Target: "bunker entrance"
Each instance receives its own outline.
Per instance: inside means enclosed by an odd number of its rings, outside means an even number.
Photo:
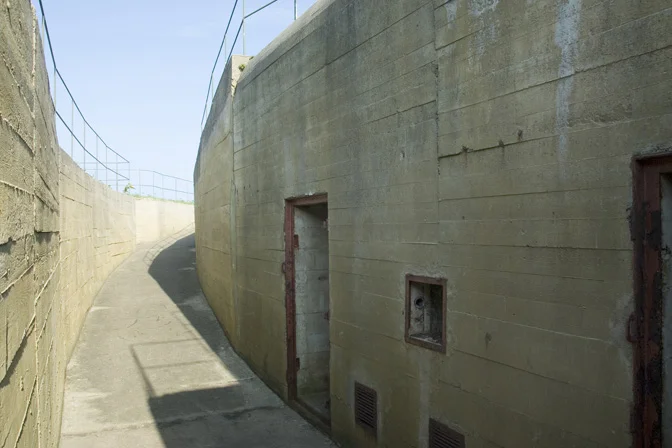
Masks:
[[[663,366],[662,383],[662,435],[664,448],[672,448],[672,174],[666,173],[661,176],[661,226],[662,230],[661,253],[663,286],[662,291],[662,362]]]
[[[330,391],[329,286],[329,253],[328,208],[325,195],[288,201],[286,233],[291,236],[290,246],[287,251],[287,259],[290,266],[286,266],[289,289],[288,298],[288,336],[293,332],[293,341],[288,337],[289,373],[290,397],[326,424],[330,421]]]
[[[672,155],[668,154],[635,158],[634,165],[634,193],[632,227],[635,252],[634,267],[635,291],[635,309],[627,328],[628,339],[634,346],[634,404],[633,413],[634,447],[655,446],[672,448]]]

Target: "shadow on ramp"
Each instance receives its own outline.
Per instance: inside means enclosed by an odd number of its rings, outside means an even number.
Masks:
[[[160,242],[149,250],[144,260],[152,277],[176,306],[172,316],[192,335],[182,339],[168,338],[131,346],[131,350],[137,367],[143,379],[148,397],[148,404],[163,442],[166,448],[207,447],[305,447],[316,448],[333,446],[330,441],[288,407],[254,375],[250,369],[234,352],[201,291],[195,268],[195,238],[192,227],[173,238]]]
[[[233,351],[226,340],[218,322],[201,291],[200,284],[196,272],[196,261],[195,238],[193,228],[189,228],[190,233],[183,232],[176,237],[164,241],[150,250],[146,261],[149,273],[180,310],[182,314],[208,345],[212,351],[218,354],[223,351]],[[245,376],[250,376],[249,372],[245,372]]]

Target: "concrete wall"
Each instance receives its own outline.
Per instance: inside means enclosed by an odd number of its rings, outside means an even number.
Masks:
[[[49,447],[58,445],[66,363],[71,353],[87,310],[103,280],[135,247],[133,198],[113,192],[84,173],[59,148],[56,140],[53,107],[51,102],[40,35],[30,1],[22,0],[0,9],[0,333],[0,438],[3,447]]]
[[[136,227],[136,239],[137,243],[157,241],[176,233],[194,223],[194,205],[190,204],[146,198],[136,198],[135,203]]]
[[[65,152],[61,150],[60,177],[60,300],[63,311],[59,323],[62,327],[62,332],[58,335],[66,342],[66,355],[69,359],[87,313],[98,291],[107,277],[135,249],[135,235],[136,223],[134,198],[114,191],[105,185],[98,182],[82,170]]]
[[[11,7],[0,7],[0,422],[0,440],[3,446],[36,447],[40,438],[45,446],[56,446],[60,423],[60,403],[56,398],[62,393],[65,367],[65,342],[58,338],[60,331],[56,318],[62,311],[59,302],[59,174],[58,170],[59,150],[55,140],[53,114],[49,97],[39,37],[30,1],[13,2]]]
[[[198,272],[207,297],[235,347],[270,385],[286,397],[284,241],[284,199],[316,193],[328,193],[331,330],[331,410],[333,435],[347,446],[370,446],[376,444],[353,423],[353,382],[358,380],[379,392],[379,446],[426,446],[428,418],[435,418],[465,433],[468,447],[630,447],[629,421],[632,402],[632,352],[625,338],[625,322],[633,307],[632,270],[628,214],[632,202],[630,161],[633,154],[672,150],[672,12],[668,1],[510,0],[391,0],[381,1],[322,0],[249,63],[238,81],[237,60],[225,72],[202,138],[195,174]],[[441,354],[404,342],[404,278],[407,273],[448,279],[447,354]]]
[[[56,140],[54,116],[39,30],[30,1],[17,0],[0,7],[0,446],[5,447],[56,447],[59,441],[65,370],[87,312],[104,280],[135,248],[135,198],[113,191],[87,175],[60,149]],[[176,217],[173,225],[182,225]]]
[[[236,239],[236,229],[235,214],[230,212],[235,206],[236,195],[233,180],[233,143],[232,94],[241,72],[238,67],[250,59],[246,57],[233,56],[232,61],[227,67],[216,91],[217,101],[212,107],[206,126],[209,143],[202,145],[196,164],[194,190],[197,201],[195,208],[195,215],[197,255],[197,265],[205,268],[197,270],[202,289],[231,342],[242,353],[245,340],[240,338],[239,331],[245,326],[234,313],[239,309],[237,305],[237,291],[233,286],[233,274],[237,247],[232,244]],[[282,382],[275,382],[276,389],[282,387]],[[256,350],[245,350],[246,354]]]

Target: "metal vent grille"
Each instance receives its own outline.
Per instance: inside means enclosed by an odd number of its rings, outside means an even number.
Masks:
[[[429,448],[465,448],[465,440],[464,435],[433,419],[429,419]]]
[[[355,418],[355,422],[360,426],[376,435],[377,431],[377,393],[376,391],[357,382],[355,382],[354,396]]]

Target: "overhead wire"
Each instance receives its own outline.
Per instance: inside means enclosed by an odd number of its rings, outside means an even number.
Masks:
[[[208,109],[211,94],[213,90],[213,85],[214,75],[224,47],[233,17],[239,0],[235,0],[234,4],[221,42],[219,48],[211,73],[208,86],[204,108],[201,123],[201,127],[203,127]],[[248,14],[244,14],[239,26],[228,55],[226,61],[227,64],[231,58],[233,51],[246,19],[258,13],[279,0],[273,0]],[[295,16],[296,14],[296,6],[295,8]]]
[[[56,74],[65,88],[72,102],[79,113],[84,123],[96,136],[103,144],[108,149],[123,160],[125,162],[130,163],[129,160],[109,146],[102,138],[98,132],[94,129],[85,117],[82,111],[70,90],[57,65],[49,30],[48,24],[42,0],[38,0],[43,21],[44,29],[54,70]],[[95,158],[85,147],[82,148],[90,155]],[[101,165],[105,166],[105,168],[110,169],[110,168],[101,162]],[[65,123],[59,113],[59,118]],[[54,83],[56,83],[57,79],[54,79]]]

